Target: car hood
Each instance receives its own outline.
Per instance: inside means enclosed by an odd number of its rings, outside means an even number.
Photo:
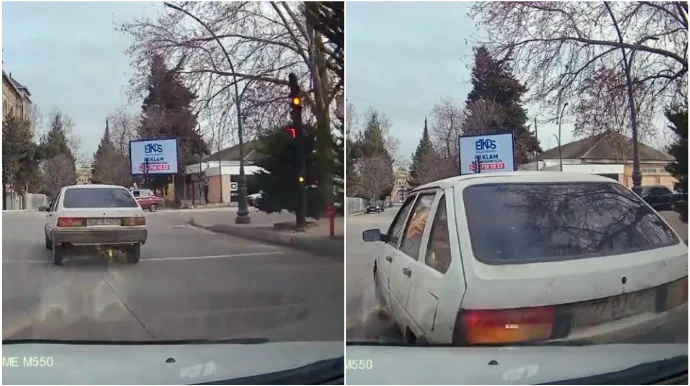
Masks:
[[[3,364],[2,379],[4,384],[194,384],[248,377],[303,367],[316,362],[344,357],[343,342],[288,342],[245,344],[180,344],[176,342],[160,344],[156,342],[117,344],[73,344],[28,342],[22,343],[3,344]],[[27,358],[34,358],[35,367],[24,363]],[[11,365],[12,360],[19,365]]]
[[[498,348],[424,347],[354,345],[347,344],[346,373],[347,384],[537,384],[579,379],[628,369],[641,364],[688,355],[688,344],[632,344],[567,347],[563,346],[529,346]],[[683,361],[687,372],[687,357]]]

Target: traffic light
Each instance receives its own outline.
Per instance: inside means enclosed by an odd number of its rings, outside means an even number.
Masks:
[[[306,154],[305,143],[306,139],[303,131],[302,114],[302,104],[301,91],[297,77],[294,73],[290,73],[288,78],[289,94],[289,101],[291,108],[290,114],[295,135],[297,152],[296,153],[295,162],[298,180],[299,200],[300,202],[296,211],[296,224],[298,229],[304,230],[306,225],[306,214],[307,202],[305,177],[306,171]]]
[[[289,136],[293,139],[296,139],[296,131],[293,127],[289,126],[287,127],[284,128],[284,129]]]
[[[289,102],[292,109],[291,114],[294,122],[296,113],[300,113],[300,124],[301,122],[301,111],[302,107],[301,90],[296,75],[290,72],[288,86],[289,84]]]

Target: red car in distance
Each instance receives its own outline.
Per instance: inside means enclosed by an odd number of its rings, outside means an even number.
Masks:
[[[150,189],[132,189],[132,194],[141,207],[141,208],[145,210],[147,209],[151,212],[156,212],[157,208],[164,205],[164,199],[156,196]]]

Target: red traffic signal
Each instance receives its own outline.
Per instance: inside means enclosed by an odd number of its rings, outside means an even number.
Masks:
[[[296,130],[294,128],[290,127],[287,127],[284,129],[292,139],[295,139],[296,137]]]

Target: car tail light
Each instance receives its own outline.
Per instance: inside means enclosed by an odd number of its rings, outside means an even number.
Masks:
[[[146,225],[146,221],[145,217],[130,217],[128,218],[123,218],[122,221],[121,225],[124,226],[141,226]]]
[[[681,279],[667,285],[668,286],[667,309],[672,309],[687,303],[688,299],[688,276]]]
[[[57,226],[60,227],[82,227],[86,226],[86,219],[84,218],[75,218],[63,217],[59,217],[57,222]]]
[[[555,307],[532,307],[530,308],[487,310],[461,310],[456,328],[456,333],[463,334],[455,339],[469,345],[484,344],[497,344],[547,340],[551,338],[555,322]]]

